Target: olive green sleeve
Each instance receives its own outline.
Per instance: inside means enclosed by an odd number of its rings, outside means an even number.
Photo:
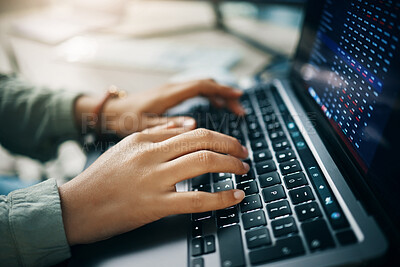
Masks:
[[[79,94],[66,91],[55,91],[45,88],[39,88],[32,86],[16,77],[0,75],[0,142],[4,147],[13,152],[26,155],[30,157],[45,161],[50,159],[56,155],[58,145],[65,140],[79,138],[79,134],[74,119],[74,103]]]
[[[31,187],[14,191],[7,196],[0,195],[0,261],[2,266],[51,266],[70,257],[70,249],[66,237],[63,224],[59,193],[57,185],[54,179],[50,179],[46,181]]]

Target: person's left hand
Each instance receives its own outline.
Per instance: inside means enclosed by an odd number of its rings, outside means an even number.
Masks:
[[[110,133],[116,133],[118,136],[123,137],[135,132],[138,132],[150,127],[165,124],[172,121],[179,125],[188,125],[191,129],[194,122],[192,118],[184,117],[166,117],[161,115],[166,112],[169,108],[173,107],[187,99],[197,96],[203,96],[209,99],[211,103],[218,107],[226,107],[234,113],[238,115],[244,115],[244,110],[240,104],[238,99],[242,96],[242,91],[226,86],[221,85],[210,79],[200,80],[174,84],[167,84],[157,89],[135,94],[131,94],[124,98],[120,99],[112,99],[107,102],[105,106],[102,115],[104,124],[102,128]],[[79,102],[77,104],[79,108]]]

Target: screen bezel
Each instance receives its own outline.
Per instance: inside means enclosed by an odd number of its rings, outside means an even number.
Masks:
[[[382,221],[385,225],[390,224],[390,229],[396,229],[396,234],[395,239],[400,241],[400,235],[398,230],[400,227],[400,222],[390,215],[390,210],[386,209],[387,204],[382,195],[376,188],[375,183],[379,177],[388,177],[392,175],[396,175],[396,166],[391,166],[394,168],[379,168],[379,171],[373,167],[379,161],[383,161],[385,155],[391,155],[395,158],[396,152],[400,151],[400,138],[395,133],[400,133],[400,95],[396,98],[393,111],[383,133],[383,138],[389,141],[390,146],[379,145],[373,160],[371,164],[371,168],[367,169],[359,161],[359,159],[333,128],[332,125],[323,113],[321,109],[308,92],[301,74],[300,70],[304,62],[307,62],[310,54],[320,18],[322,14],[322,9],[325,1],[315,0],[310,0],[306,7],[302,30],[299,42],[290,72],[290,78],[292,86],[307,112],[316,115],[314,117],[316,129],[328,148],[339,168],[352,188],[358,198],[362,199],[368,210]],[[393,68],[400,73],[400,64],[394,64]],[[397,51],[395,58],[399,58],[399,51]]]

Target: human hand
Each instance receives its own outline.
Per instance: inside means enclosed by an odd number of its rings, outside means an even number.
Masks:
[[[239,103],[239,99],[242,94],[241,90],[236,90],[230,87],[221,85],[210,79],[174,84],[168,84],[154,90],[129,95],[121,99],[112,99],[107,102],[104,108],[103,115],[106,119],[104,121],[106,130],[113,132],[122,137],[126,136],[134,132],[142,131],[144,129],[167,123],[169,121],[185,121],[188,117],[166,117],[160,116],[170,108],[173,107],[187,99],[197,96],[203,96],[207,98],[217,107],[226,107],[239,116],[244,114],[244,110]]]
[[[248,173],[249,165],[238,159],[248,157],[248,152],[235,138],[219,133],[204,129],[189,130],[181,127],[177,128],[170,128],[171,124],[166,126],[149,129],[143,132],[132,134],[107,151],[95,162],[81,174],[59,188],[64,225],[68,241],[70,245],[93,242],[126,232],[169,215],[187,213],[194,213],[221,209],[240,203],[244,197],[244,192],[240,190],[232,190],[215,193],[199,192],[176,192],[175,183],[206,173],[220,172],[240,174]]]

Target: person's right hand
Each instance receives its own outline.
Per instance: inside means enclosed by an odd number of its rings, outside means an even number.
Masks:
[[[223,172],[227,173],[244,174],[248,172],[249,165],[239,160],[248,157],[248,152],[235,138],[219,133],[204,129],[191,130],[180,128],[169,129],[161,127],[130,135],[105,153],[85,171],[74,179],[59,187],[64,225],[69,244],[88,243],[108,238],[121,233],[126,232],[169,215],[176,214],[201,212],[226,208],[239,203],[244,197],[244,192],[238,189],[215,193],[199,192],[176,192],[175,185],[179,182],[206,173]]]

